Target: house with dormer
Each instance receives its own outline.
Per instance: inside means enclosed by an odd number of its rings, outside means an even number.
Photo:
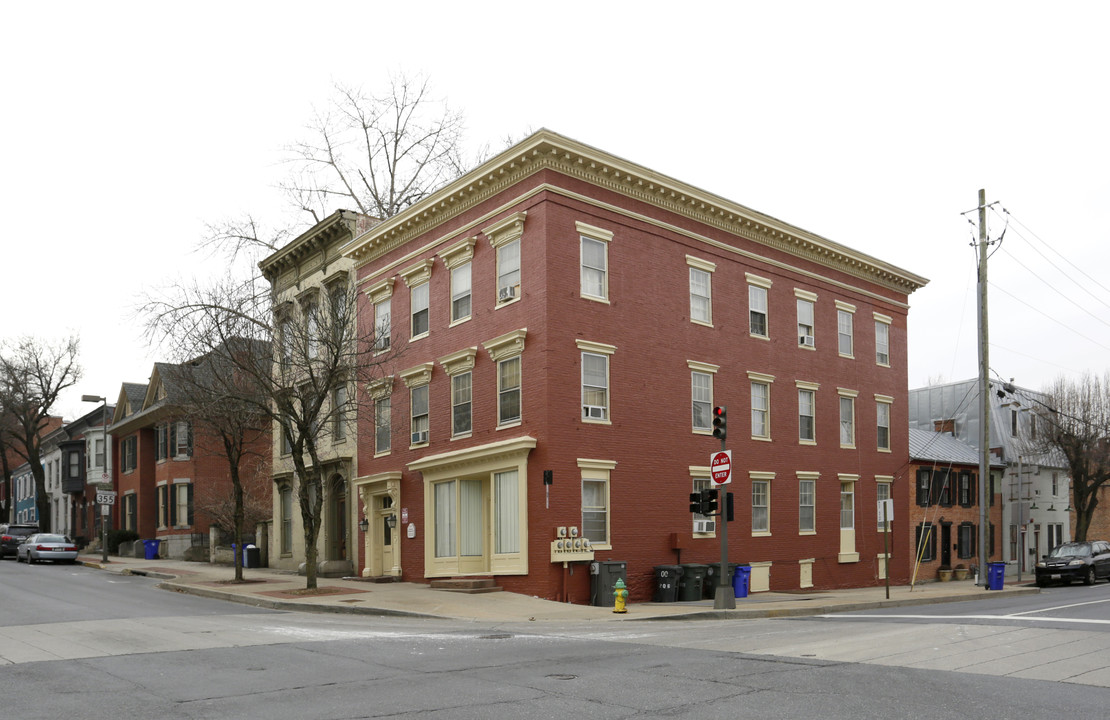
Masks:
[[[184,380],[195,362],[182,364],[155,363],[148,384],[123,383],[109,431],[112,437],[115,482],[118,494],[116,527],[136,532],[141,539],[158,539],[161,557],[195,557],[211,546],[212,515],[204,509],[232,503],[232,480],[221,440],[208,423],[188,410],[190,387]],[[240,467],[242,481],[254,494],[264,493],[269,502],[269,429],[260,427],[249,439],[248,455],[253,461]]]

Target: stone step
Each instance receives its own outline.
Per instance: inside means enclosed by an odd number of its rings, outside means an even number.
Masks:
[[[504,589],[497,586],[492,578],[444,578],[430,581],[430,588],[437,590],[442,590],[461,593],[472,594],[499,592]]]

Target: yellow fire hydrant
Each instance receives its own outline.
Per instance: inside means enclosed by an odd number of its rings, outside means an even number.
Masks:
[[[615,613],[627,613],[626,602],[629,593],[622,578],[618,578],[614,587],[614,591],[615,605],[613,611]]]

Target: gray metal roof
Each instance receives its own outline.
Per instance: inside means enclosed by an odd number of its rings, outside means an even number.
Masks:
[[[973,447],[948,434],[909,428],[909,450],[911,460],[970,465],[978,465],[980,459],[978,451]],[[1003,463],[992,457],[991,466],[998,467],[1004,467]]]

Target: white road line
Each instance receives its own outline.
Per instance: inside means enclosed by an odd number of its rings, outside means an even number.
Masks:
[[[892,615],[827,614],[814,616],[823,619],[908,619],[953,621],[968,620],[1007,620],[1041,622],[1053,622],[1079,624],[1110,624],[1110,619],[1088,619],[1045,617],[1028,617],[1013,615]]]
[[[1059,610],[1088,605],[1104,603],[1110,602],[1110,598],[1106,599],[1071,604],[1036,610],[1027,611],[1020,613],[1014,613],[1007,617],[1013,617],[1035,613],[1046,612],[1055,610]]]

